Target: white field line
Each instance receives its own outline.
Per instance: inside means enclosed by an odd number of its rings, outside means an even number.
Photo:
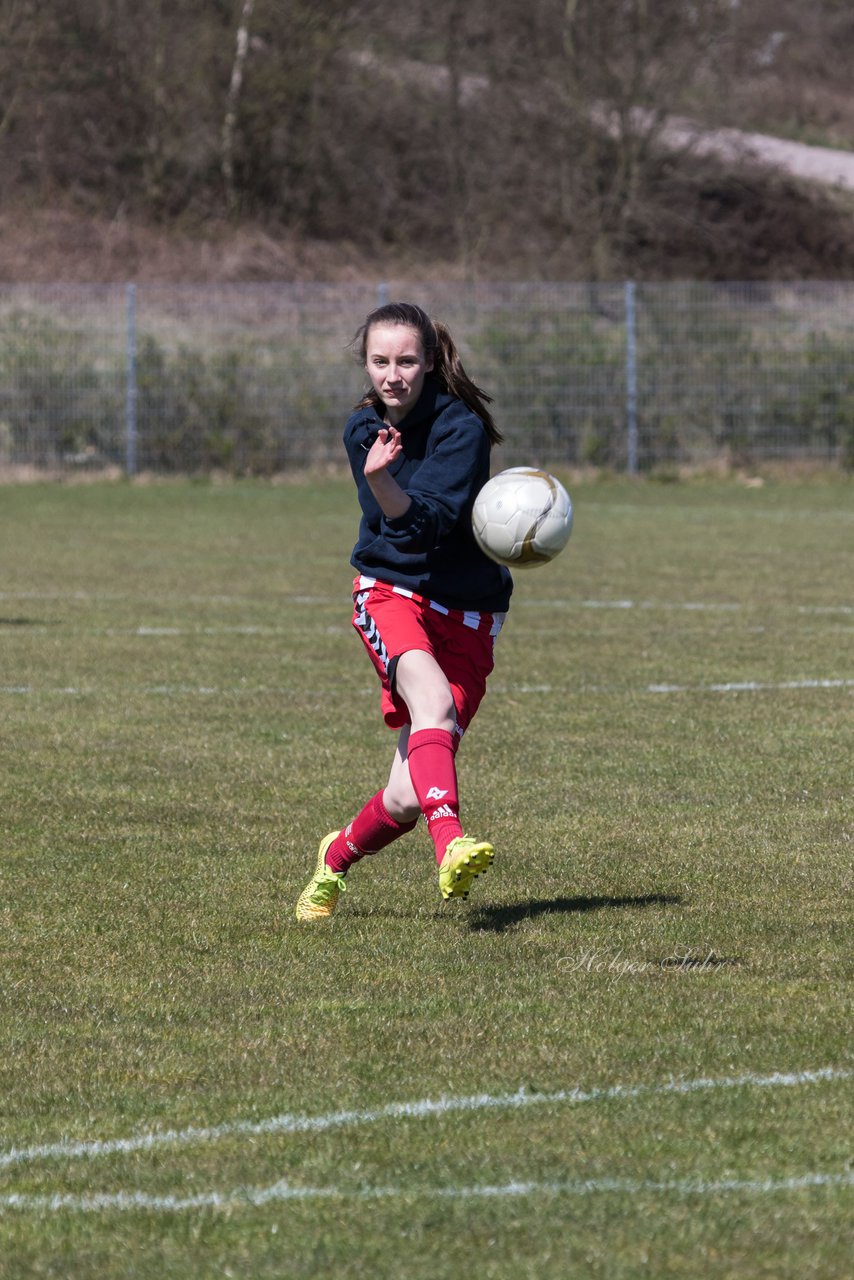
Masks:
[[[824,678],[815,677],[789,681],[771,682],[750,680],[694,685],[665,682],[636,687],[582,685],[576,688],[548,684],[490,684],[490,693],[508,695],[619,696],[641,694],[659,695],[670,694],[721,694],[854,689],[854,678]],[[261,696],[292,698],[298,691],[291,687],[255,686],[242,685],[228,687],[184,684],[143,686],[134,692],[138,696],[175,697],[197,696],[226,698]],[[30,685],[0,685],[0,696],[36,696],[92,697],[102,692],[97,686],[42,688]],[[312,698],[340,695],[340,686],[318,686],[305,691]],[[359,696],[374,696],[375,688],[366,686],[353,692]],[[122,688],[122,696],[127,696],[129,690]]]
[[[743,602],[613,599],[539,598],[520,593],[514,598],[513,609],[526,608],[565,610],[580,609],[588,610],[717,612],[734,613],[754,607]],[[263,599],[214,595],[173,597],[183,605],[233,605],[271,608],[276,611],[294,607],[332,607],[347,610],[349,602],[346,596],[320,596],[294,595]],[[156,625],[143,625],[133,628],[112,628],[94,629],[98,634],[151,636],[239,634],[276,634],[289,629],[273,625],[223,625],[196,627]],[[107,603],[121,602],[130,603],[138,597],[106,593],[16,592],[0,591],[0,601],[29,601]],[[854,615],[854,604],[781,606],[788,611],[806,615]],[[32,629],[47,629],[47,623],[33,620]],[[162,595],[161,600],[164,604],[170,598]]]
[[[854,679],[805,679],[803,680],[771,683],[752,681],[719,683],[700,686],[693,686],[664,684],[647,686],[645,691],[652,694],[669,693],[696,692],[729,693],[823,689],[837,689],[854,688]]]
[[[127,603],[141,598],[136,594],[123,592],[87,591],[40,591],[32,590],[12,591],[2,590],[0,594],[0,601],[9,600],[42,601],[55,602],[72,601],[90,603],[107,603],[120,602]],[[170,595],[165,593],[158,596],[161,601],[176,600],[185,604],[216,605],[245,605],[258,602],[256,598],[243,595],[214,594],[208,595]],[[301,596],[280,597],[288,603],[314,604],[331,602],[332,598]],[[279,597],[265,602],[275,605],[279,603]],[[347,599],[343,596],[334,600]]]
[[[829,1081],[851,1080],[854,1070],[831,1067],[795,1073],[745,1074],[740,1076],[633,1085],[620,1084],[583,1091],[577,1088],[547,1093],[529,1093],[523,1089],[513,1094],[454,1096],[388,1104],[376,1109],[335,1111],[313,1116],[287,1113],[258,1121],[241,1120],[227,1122],[211,1127],[194,1127],[145,1133],[126,1138],[63,1141],[0,1151],[0,1169],[19,1166],[42,1160],[91,1160],[118,1154],[129,1154],[167,1147],[207,1144],[233,1137],[255,1137],[264,1135],[314,1133],[375,1124],[387,1120],[438,1117],[463,1112],[514,1110],[535,1106],[568,1104],[575,1105],[611,1100],[627,1100],[649,1096],[681,1095],[741,1088],[788,1088]]]
[[[854,511],[848,509],[810,510],[802,508],[780,508],[774,509],[758,507],[750,511],[745,509],[730,514],[762,521],[791,525],[797,522],[838,522],[850,523],[854,518]],[[623,513],[635,515],[649,515],[650,508],[642,504],[632,502],[606,503],[585,500],[583,509],[604,512],[608,515]],[[680,516],[687,523],[706,522],[708,517],[720,517],[721,507],[702,504],[685,509]],[[850,155],[854,163],[854,153],[845,153]]]
[[[265,1187],[246,1187],[227,1192],[210,1191],[192,1196],[156,1195],[130,1191],[108,1193],[36,1195],[14,1194],[0,1196],[0,1214],[13,1211],[33,1213],[135,1211],[176,1213],[204,1210],[229,1210],[263,1207],[274,1203],[337,1199],[361,1200],[446,1198],[465,1199],[515,1198],[538,1195],[581,1197],[596,1194],[706,1196],[725,1194],[776,1194],[823,1188],[854,1186],[854,1170],[837,1173],[810,1173],[782,1178],[705,1180],[701,1179],[655,1180],[610,1179],[527,1181],[512,1181],[504,1184],[436,1187],[364,1187],[353,1190],[335,1187],[295,1186],[283,1180]]]
[[[665,612],[708,613],[736,613],[754,605],[734,600],[647,600],[622,599],[610,600],[539,597],[519,592],[513,600],[513,608],[558,609],[660,609]],[[337,595],[285,595],[262,599],[244,595],[201,595],[159,596],[162,603],[175,598],[183,605],[240,605],[244,608],[259,607],[278,610],[296,607],[348,609],[348,595]],[[265,625],[188,627],[143,625],[138,627],[92,628],[100,635],[237,635],[276,634],[289,628]],[[132,603],[138,596],[84,591],[0,591],[0,600],[42,600],[54,603],[72,602],[94,604]],[[818,614],[840,613],[850,617],[854,612],[854,604],[799,604],[784,606],[791,613]],[[47,628],[47,623],[33,620],[32,628]]]
[[[626,599],[605,600],[593,599],[576,600],[523,598],[514,603],[514,607],[562,610],[581,609],[590,610],[737,613],[746,607],[734,602],[673,601],[669,602]],[[643,692],[651,694],[772,692],[797,690],[846,689],[854,687],[854,680],[814,678],[781,682],[743,681],[696,685],[662,682],[627,692]],[[238,635],[266,637],[289,634],[290,628],[272,626],[221,624],[201,627],[141,625],[131,629],[105,628],[92,633],[113,636],[136,636],[147,639],[199,636]],[[293,691],[286,688],[249,687],[242,685],[227,689],[215,686],[182,684],[149,686],[140,691],[143,695],[226,697],[249,695],[290,696]],[[0,685],[0,696],[21,696],[42,693],[52,696],[93,696],[98,688],[64,687],[40,690],[30,685]],[[550,685],[493,685],[492,692],[517,695],[571,693],[568,689]],[[85,596],[81,593],[63,596],[59,593],[0,592],[0,599],[69,599],[112,600],[124,598],[117,596]],[[321,605],[339,607],[343,602],[337,597],[290,596],[282,598],[282,606],[303,605],[314,607]],[[794,612],[815,615],[854,615],[854,605],[809,606],[795,606]],[[198,604],[247,603],[244,598],[212,596],[194,598]],[[627,690],[606,686],[585,686],[577,692],[589,695],[623,693]],[[339,627],[326,629],[348,633],[350,628],[343,622]],[[30,632],[50,629],[42,624],[34,623]],[[314,696],[323,696],[325,689],[313,690]]]

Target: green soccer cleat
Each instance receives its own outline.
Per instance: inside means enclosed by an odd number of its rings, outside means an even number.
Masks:
[[[340,832],[336,831],[326,836],[320,843],[317,865],[313,876],[297,901],[295,913],[297,921],[315,921],[331,917],[336,907],[339,893],[346,890],[345,874],[332,871],[327,867],[325,859],[328,849]]]
[[[439,884],[442,896],[446,900],[455,897],[467,898],[474,877],[487,871],[494,858],[494,849],[489,842],[478,842],[464,835],[451,840],[448,845],[443,859],[439,867]]]

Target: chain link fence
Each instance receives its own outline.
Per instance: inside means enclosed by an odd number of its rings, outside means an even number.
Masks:
[[[599,284],[427,285],[398,282],[378,285],[52,286],[0,285],[0,474],[28,468],[53,472],[80,469],[256,475],[341,466],[343,421],[367,384],[349,345],[364,316],[376,305],[397,297],[416,301],[451,327],[471,376],[493,396],[495,416],[506,438],[500,465],[597,466],[636,472],[722,461],[745,465],[769,459],[803,459],[854,467],[854,284]]]

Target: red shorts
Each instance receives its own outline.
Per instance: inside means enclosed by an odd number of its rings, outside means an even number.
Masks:
[[[398,729],[410,723],[409,711],[395,691],[394,674],[397,661],[406,650],[424,650],[434,657],[448,680],[453,696],[457,720],[455,731],[457,742],[471,722],[485,692],[486,680],[493,668],[493,648],[506,615],[452,610],[402,588],[365,576],[358,576],[354,582],[354,625],[362,639],[382,684],[381,705],[384,719],[389,728]]]

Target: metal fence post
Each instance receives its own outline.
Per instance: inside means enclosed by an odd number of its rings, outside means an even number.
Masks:
[[[386,282],[382,282],[378,285],[377,296],[377,307],[380,308],[386,306],[389,301],[389,294],[388,285]]]
[[[129,477],[135,475],[137,468],[137,370],[136,366],[137,342],[136,285],[130,282],[126,288],[126,391],[125,414],[126,471]]]
[[[637,412],[638,404],[637,379],[636,285],[634,281],[626,281],[624,288],[624,296],[626,339],[626,415],[627,437],[627,471],[629,475],[636,475],[638,470],[638,427]]]

